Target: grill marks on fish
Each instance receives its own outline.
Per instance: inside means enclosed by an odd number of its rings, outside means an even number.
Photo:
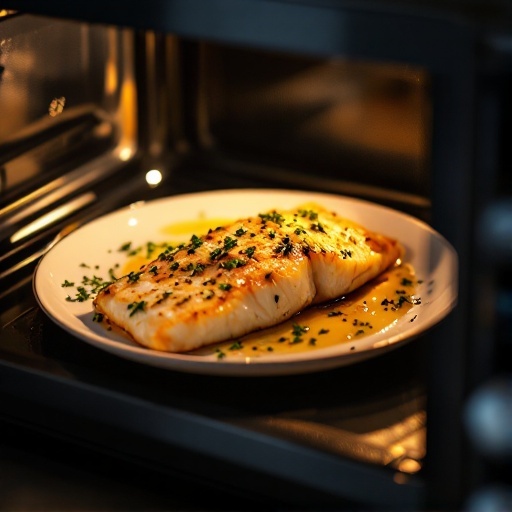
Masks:
[[[392,265],[401,254],[401,248],[395,241],[371,232],[316,205],[309,204],[290,211],[273,211],[210,230],[204,237],[193,236],[189,243],[167,251],[135,273],[124,276],[100,292],[95,300],[95,307],[113,323],[125,330],[139,343],[153,349],[177,352],[189,351],[205,345],[241,336],[250,332],[277,324],[313,303],[334,299],[359,287]]]

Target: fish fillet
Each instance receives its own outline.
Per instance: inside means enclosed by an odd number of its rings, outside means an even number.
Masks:
[[[189,243],[166,251],[150,263],[110,284],[97,295],[94,302],[96,310],[106,316],[110,322],[125,330],[139,343],[152,349],[174,352],[185,352],[213,343],[233,338],[280,323],[311,304],[337,298],[361,286],[391,266],[402,254],[402,248],[396,241],[369,231],[314,204],[307,204],[289,211],[272,211],[215,229],[200,237],[193,236]]]

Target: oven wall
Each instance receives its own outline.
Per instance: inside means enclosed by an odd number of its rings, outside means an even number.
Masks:
[[[203,44],[200,53],[201,63],[202,93],[207,119],[203,132],[204,142],[217,145],[222,150],[240,154],[244,152],[252,159],[265,161],[321,177],[386,188],[427,197],[430,193],[428,159],[431,124],[430,98],[427,73],[419,68],[389,63],[353,60],[346,58],[320,58],[210,44]]]
[[[0,17],[0,171],[2,175],[0,201],[3,205],[40,183],[48,183],[52,177],[64,175],[67,161],[71,160],[74,167],[117,146],[121,146],[128,152],[133,150],[136,132],[135,85],[133,80],[132,59],[126,58],[129,47],[126,34],[116,29],[27,15],[19,16]]]

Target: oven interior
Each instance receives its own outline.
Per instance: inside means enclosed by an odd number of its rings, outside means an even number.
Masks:
[[[242,491],[262,502],[285,506],[368,508],[450,507],[468,501],[488,485],[509,484],[510,451],[473,432],[483,425],[480,394],[507,400],[510,365],[510,247],[503,240],[510,239],[510,154],[505,134],[511,122],[509,53],[498,44],[502,35],[487,28],[485,52],[474,55],[482,29],[453,23],[450,17],[408,19],[418,24],[418,54],[389,47],[352,46],[345,41],[323,41],[321,20],[335,14],[347,24],[372,23],[383,13],[343,7],[321,10],[308,43],[284,35],[270,21],[254,34],[247,16],[229,23],[217,13],[206,28],[203,17],[183,7],[163,21],[159,11],[116,23],[98,9],[85,10],[82,20],[49,2],[47,7],[25,7],[30,12],[0,11],[0,269],[2,418],[90,448],[144,464],[166,474],[177,471],[236,494]],[[269,188],[320,191],[361,198],[403,211],[431,224],[453,244],[460,256],[460,304],[446,320],[412,343],[375,360],[336,370],[297,376],[243,379],[180,374],[125,361],[86,345],[53,324],[38,306],[31,288],[32,275],[41,256],[66,234],[95,218],[133,202],[197,191],[242,188]],[[437,51],[422,48],[437,23],[452,30],[444,39],[453,45],[441,60]],[[299,16],[307,3],[277,2],[289,15]],[[506,416],[497,412],[496,425],[508,425]],[[390,28],[382,28],[381,38],[388,42]],[[477,305],[470,298],[476,293],[484,298]],[[270,16],[274,3],[264,3]]]

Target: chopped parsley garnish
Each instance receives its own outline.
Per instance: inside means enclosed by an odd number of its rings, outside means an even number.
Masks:
[[[229,291],[232,287],[232,285],[228,283],[221,283],[218,285],[219,289],[220,289],[224,291]]]
[[[289,237],[285,237],[281,243],[277,245],[274,251],[277,254],[288,255],[293,249],[293,245],[290,241]]]
[[[220,263],[219,267],[227,270],[230,270],[244,266],[247,262],[244,260],[234,258]]]
[[[203,241],[199,237],[194,234],[193,234],[191,238],[190,245],[195,249],[199,247],[203,244]]]
[[[224,241],[224,251],[227,252],[238,244],[238,241],[235,239],[228,236],[227,236]]]
[[[201,274],[205,270],[205,266],[199,263],[195,264],[193,263],[189,263],[189,264],[184,270],[192,272],[190,274],[191,277],[197,275]]]
[[[135,302],[128,304],[127,309],[131,311],[129,316],[132,317],[135,313],[144,311],[146,304],[147,303],[143,300],[139,302]]]
[[[255,252],[256,248],[255,246],[252,246],[243,251],[241,253],[246,255],[248,258],[252,258]]]
[[[75,298],[71,298],[69,295],[66,297],[66,301],[71,302],[83,302],[87,300],[91,297],[91,295],[83,286],[79,286],[78,288],[77,286],[77,292],[75,296]]]
[[[292,329],[292,339],[290,343],[293,344],[302,342],[303,340],[302,336],[309,331],[310,328],[307,326],[302,326],[298,324],[294,323]]]
[[[284,217],[279,213],[274,211],[275,212],[267,213],[260,213],[259,216],[262,220],[264,222],[269,222],[267,221],[273,222],[280,225],[284,221]]]
[[[155,304],[159,304],[161,303],[166,299],[172,294],[172,291],[164,291],[161,298],[155,302],[157,303]]]
[[[312,210],[311,210],[302,209],[298,210],[299,215],[304,218],[307,218],[312,221],[317,219],[318,217],[318,213]]]
[[[133,283],[137,282],[143,273],[142,271],[138,272],[133,272],[132,270],[127,276],[128,282]]]
[[[95,312],[93,316],[93,322],[101,323],[103,320],[104,319],[104,315],[101,313]]]
[[[118,279],[116,275],[114,273],[114,268],[110,268],[108,271],[109,277],[111,281],[116,281]],[[118,266],[120,265],[116,265],[116,269]]]
[[[194,233],[191,238],[190,243],[188,246],[187,254],[194,254],[196,249],[200,247],[203,243],[203,240],[196,235]]]
[[[146,243],[146,258],[149,260],[155,251],[157,247],[155,243],[150,241]]]
[[[71,302],[83,302],[89,299],[94,297],[98,292],[112,283],[112,281],[107,281],[100,277],[94,275],[92,278],[87,276],[83,276],[81,283],[82,286],[78,286],[76,289],[76,294],[74,298],[68,295],[66,298],[66,301]],[[65,286],[74,286],[74,284],[66,280],[65,283],[69,283]],[[62,286],[64,287],[64,283]]]
[[[210,259],[213,260],[218,259],[222,253],[222,249],[218,248],[210,252]]]
[[[318,223],[313,223],[310,225],[310,229],[311,229],[314,231],[318,231],[324,233],[326,232],[323,226],[320,222],[316,222]]]

